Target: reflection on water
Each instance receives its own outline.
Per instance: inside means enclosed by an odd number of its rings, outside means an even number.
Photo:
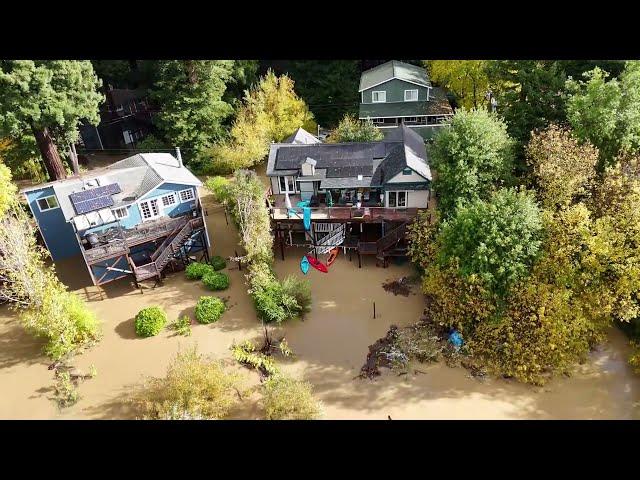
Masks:
[[[542,389],[499,379],[475,380],[464,369],[452,369],[442,364],[417,366],[416,374],[399,376],[388,372],[375,381],[355,379],[366,357],[368,346],[384,334],[392,323],[401,326],[416,322],[424,307],[422,295],[395,296],[382,290],[382,282],[413,273],[410,265],[390,265],[387,269],[375,267],[375,259],[364,256],[361,270],[342,253],[326,275],[312,269],[307,276],[312,285],[313,308],[303,321],[294,321],[274,330],[274,336],[285,335],[296,357],[281,362],[283,370],[312,382],[318,398],[323,402],[325,418],[407,419],[412,418],[640,418],[640,378],[632,373],[626,362],[628,347],[625,337],[613,328],[607,341],[571,378],[557,378]],[[160,288],[137,290],[128,281],[114,282],[99,288],[91,285],[83,263],[69,259],[56,265],[60,276],[67,285],[90,300],[90,306],[103,322],[104,337],[101,343],[74,360],[80,369],[95,364],[99,375],[80,386],[81,399],[77,405],[60,413],[49,398],[53,375],[46,369],[47,361],[40,353],[41,343],[26,335],[6,306],[0,308],[0,418],[131,418],[135,415],[126,404],[127,394],[147,375],[163,375],[172,356],[180,350],[195,344],[201,352],[226,361],[252,384],[258,384],[257,375],[233,364],[229,349],[232,343],[246,339],[260,339],[262,332],[244,282],[244,272],[232,264],[227,268],[231,281],[230,290],[223,292],[233,306],[216,325],[194,325],[192,337],[178,337],[168,330],[153,338],[140,339],[133,334],[133,317],[142,307],[158,304],[167,310],[170,321],[183,313],[192,316],[195,303],[201,295],[210,295],[199,282],[186,281],[183,274],[171,274]],[[205,206],[209,212],[207,219],[214,254],[229,256],[240,250],[235,226],[226,224],[223,211],[210,204],[207,196]],[[288,248],[284,262],[277,258],[274,266],[278,276],[294,275],[303,277],[298,264],[305,250]],[[258,396],[254,394],[233,412],[236,418],[257,418],[261,415]],[[371,309],[376,302],[376,319]]]

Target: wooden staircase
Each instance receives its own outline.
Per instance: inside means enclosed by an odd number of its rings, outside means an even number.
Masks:
[[[160,275],[171,259],[188,240],[195,229],[199,228],[200,224],[203,222],[202,219],[193,219],[185,223],[180,229],[176,228],[155,251],[151,257],[151,262],[147,264],[133,267],[135,277],[137,281],[145,280]]]
[[[409,223],[408,220],[376,241],[376,259],[383,262],[383,265],[386,266],[386,259],[391,256],[402,256],[406,255],[406,248],[397,248],[398,243],[406,237],[407,227]]]

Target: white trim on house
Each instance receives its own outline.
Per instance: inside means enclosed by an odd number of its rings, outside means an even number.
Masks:
[[[369,116],[365,117],[359,117],[359,119],[363,119],[384,118],[396,118],[419,117],[451,117],[454,115],[452,114],[434,114],[422,115],[415,114],[411,115],[406,115],[384,116],[379,116],[373,117]],[[402,102],[394,102],[397,103],[404,103]],[[390,102],[385,102],[388,103],[392,103]]]
[[[385,204],[386,208],[407,208],[409,201],[409,190],[389,190],[385,192]],[[396,205],[392,206],[389,205],[390,193],[395,193],[395,201]],[[404,195],[404,205],[399,205],[399,199],[402,192]]]
[[[36,202],[38,206],[40,212],[45,212],[57,209],[61,208],[60,207],[58,200],[55,194],[51,195],[50,195],[36,199]],[[49,206],[49,202],[47,201],[51,198],[54,198],[56,206],[52,207]],[[41,200],[45,200],[47,204],[48,208],[43,209],[40,204]]]
[[[178,204],[178,203],[175,192],[170,192],[172,193],[165,194],[160,197],[162,206],[163,209]]]
[[[375,91],[372,91],[371,96],[371,103],[387,103],[386,100],[386,91],[384,90],[379,90]],[[375,96],[374,94],[383,94],[383,100],[374,100]],[[380,95],[378,95],[379,98]]]
[[[370,86],[366,88],[359,90],[359,92],[362,92],[383,84],[395,79],[402,81],[420,86],[424,88],[432,88],[432,86],[427,85],[400,78],[395,76],[392,77],[376,84]]]
[[[193,201],[196,198],[195,193],[193,187],[187,189],[181,190],[177,192],[180,200],[180,203],[184,203]],[[189,198],[183,198],[183,193],[188,193],[186,192],[190,192],[191,197]]]
[[[283,194],[288,193],[292,194],[301,193],[298,184],[298,180],[296,175],[277,175],[278,181],[277,180],[278,186],[279,194]],[[293,190],[289,190],[289,178],[292,179]],[[285,189],[282,190],[281,179],[284,178],[285,185]]]
[[[419,99],[419,90],[417,89],[405,89],[404,92],[404,102],[417,102]],[[410,92],[415,92],[415,99],[407,99],[407,93]]]

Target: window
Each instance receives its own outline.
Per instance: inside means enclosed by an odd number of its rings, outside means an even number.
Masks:
[[[292,176],[280,176],[279,179],[280,192],[283,193],[287,192],[294,193],[295,193],[295,178]]]
[[[399,207],[406,207],[407,201],[407,192],[403,191],[396,192],[392,191],[388,193],[388,207],[392,208]]]
[[[372,94],[372,102],[375,103],[382,103],[386,102],[386,91],[373,91]]]
[[[117,219],[121,219],[128,218],[129,214],[128,209],[127,207],[121,207],[112,210],[113,214]]]
[[[162,196],[161,199],[163,207],[168,207],[177,203],[176,197],[174,193],[173,193]]]
[[[404,174],[402,175],[411,175],[413,172],[414,171],[410,168],[405,168],[402,173]]]
[[[160,208],[158,204],[158,198],[153,199],[141,202],[139,204],[140,209],[143,220],[147,220],[150,219],[155,218],[161,215]]]
[[[410,90],[404,90],[404,101],[417,101],[418,99],[418,90],[416,89],[412,89]]]
[[[59,206],[57,199],[54,194],[51,196],[45,197],[37,200],[37,201],[40,211],[45,211],[58,208]]]
[[[195,198],[194,194],[193,189],[189,189],[183,190],[179,192],[179,194],[181,202],[186,202],[194,199]]]

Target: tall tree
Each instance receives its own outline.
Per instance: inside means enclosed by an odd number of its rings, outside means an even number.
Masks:
[[[223,121],[232,114],[233,108],[222,99],[233,68],[233,61],[227,60],[170,60],[161,62],[158,66],[157,77],[150,96],[160,107],[160,112],[153,118],[162,138],[166,143],[184,148],[186,159],[193,159],[202,149],[221,137],[224,132]]]
[[[640,61],[628,61],[619,79],[608,79],[610,74],[598,68],[586,73],[583,81],[569,80],[566,85],[569,92],[568,107],[568,117],[578,137],[595,145],[600,151],[600,168],[611,165],[618,153],[634,153],[640,151]]]
[[[507,133],[507,126],[499,118],[485,110],[473,110],[459,109],[453,117],[450,127],[439,132],[429,151],[437,176],[434,182],[434,188],[439,196],[439,206],[444,216],[451,214],[457,202],[489,197],[494,188],[505,182],[511,172],[513,159],[513,142]]]
[[[554,208],[558,206],[566,206],[588,194],[590,184],[596,172],[595,168],[598,160],[598,150],[588,143],[580,144],[570,131],[552,124],[548,129],[538,132],[534,132],[531,139],[526,148],[527,160],[532,169],[533,177],[538,190],[538,195],[544,206],[548,208]]]
[[[58,146],[65,149],[79,138],[78,124],[84,119],[95,125],[99,122],[98,107],[104,98],[97,90],[99,82],[90,61],[51,60],[42,61],[20,60],[1,60],[0,65],[0,134],[18,139],[29,132],[34,136],[48,173],[51,179],[66,178],[66,172],[58,151]]]
[[[484,60],[432,60],[425,62],[431,80],[436,83],[444,87],[455,95],[459,105],[468,108],[478,108],[487,104],[485,96],[489,88],[489,80],[487,72],[488,61]]]

